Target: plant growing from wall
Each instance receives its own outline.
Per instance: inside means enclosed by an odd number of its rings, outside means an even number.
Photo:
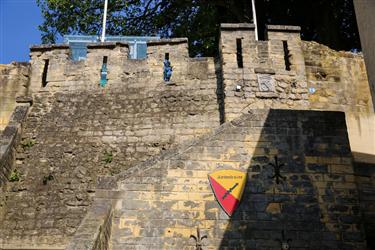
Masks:
[[[113,155],[111,151],[107,151],[105,152],[104,153],[103,162],[105,162],[107,164],[111,163],[113,160]]]
[[[54,178],[52,174],[50,172],[50,174],[43,177],[43,185],[47,185],[48,181],[54,180]]]
[[[20,180],[20,171],[19,173],[17,169],[14,169],[11,173],[9,177],[9,181],[11,182],[15,182]]]
[[[22,148],[24,149],[28,149],[35,145],[36,144],[36,140],[29,138],[25,139],[21,142],[21,144]]]

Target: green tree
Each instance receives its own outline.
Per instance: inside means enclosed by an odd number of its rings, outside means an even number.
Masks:
[[[298,25],[302,27],[302,38],[306,40],[314,40],[327,45],[335,49],[342,50],[349,50],[355,48],[360,49],[360,43],[353,3],[352,0],[291,0],[258,0],[259,3],[258,8],[262,14],[260,20],[261,25],[267,23],[275,24]]]
[[[220,23],[231,22],[252,22],[251,0],[131,0],[127,1],[121,0],[108,0],[107,35],[159,35],[163,37],[189,37],[191,55],[215,55],[218,41],[218,30]],[[281,24],[300,25],[302,29],[302,35],[304,39],[322,42],[334,48],[344,49],[359,48],[359,42],[353,7],[351,0],[257,0],[257,9],[261,28],[259,33],[263,34],[262,28],[266,24]],[[57,37],[66,34],[100,35],[104,0],[36,0],[41,8],[44,21],[39,28],[42,32],[42,43],[54,43]]]

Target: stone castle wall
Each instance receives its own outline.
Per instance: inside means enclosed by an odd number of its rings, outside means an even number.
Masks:
[[[310,108],[321,110],[336,110],[345,112],[351,150],[355,161],[354,168],[359,191],[359,195],[368,242],[369,249],[375,246],[374,236],[375,234],[375,210],[373,204],[375,196],[375,117],[370,88],[367,76],[363,56],[348,52],[337,52],[315,42],[303,42],[302,46],[306,65],[306,73],[308,81],[310,87],[314,88],[316,92],[309,95]]]
[[[5,64],[0,65],[0,94],[1,92],[0,101],[0,132],[6,127],[8,123],[12,113],[16,106],[16,96],[28,96],[28,88],[30,76],[30,67],[28,63],[19,63],[13,62],[12,64],[4,65]]]
[[[268,41],[255,41],[254,25],[248,24],[223,24],[221,27],[221,37],[220,39],[221,59],[223,66],[223,85],[225,96],[224,100],[225,104],[225,117],[228,121],[236,117],[247,110],[259,108],[290,108],[309,109],[307,83],[305,73],[305,67],[301,45],[301,40],[298,28],[289,26],[268,26]],[[240,40],[242,45],[242,55],[243,67],[238,66],[237,40]],[[286,69],[285,57],[286,55],[290,63],[290,68]]]
[[[43,246],[47,245],[64,246],[78,227],[95,195],[95,181],[98,174],[113,175],[186,140],[197,138],[219,125],[219,112],[217,108],[215,64],[212,58],[191,59],[187,57],[187,49],[186,40],[178,40],[153,42],[148,47],[149,59],[134,61],[127,59],[127,47],[122,44],[108,44],[93,48],[89,46],[87,61],[74,62],[68,59],[70,50],[64,47],[35,47],[31,49],[31,59],[32,70],[31,89],[33,93],[34,103],[26,122],[22,139],[35,141],[35,146],[18,148],[15,167],[21,174],[21,181],[8,183],[5,194],[7,198],[2,225],[0,229],[4,246],[9,246],[14,244]],[[163,69],[162,62],[168,50],[171,62],[175,68],[170,85],[164,82],[162,76]],[[103,88],[99,87],[99,74],[103,56],[108,56],[108,84]],[[49,61],[46,87],[41,85],[45,59]],[[50,175],[54,179],[43,182]]]
[[[345,115],[351,149],[356,162],[355,166],[361,194],[362,205],[366,215],[366,221],[371,225],[365,226],[374,234],[374,210],[371,203],[375,193],[375,187],[373,166],[375,165],[375,117],[369,84],[364,61],[362,54],[335,51],[323,45],[313,42],[301,41],[298,28],[287,26],[268,26],[267,35],[268,41],[255,41],[254,26],[247,24],[238,24],[228,25],[221,25],[221,56],[223,76],[223,96],[222,100],[225,120],[230,120],[250,109],[263,108],[274,108],[343,111]],[[242,53],[243,67],[241,68],[238,63],[237,39],[242,40]]]
[[[213,133],[190,145],[179,148],[176,153],[165,157],[129,175],[125,172],[119,176],[119,182],[112,187],[112,191],[99,190],[98,198],[111,197],[118,200],[115,205],[111,240],[113,249],[195,249],[195,242],[189,235],[196,235],[196,227],[200,228],[201,236],[208,235],[203,242],[204,249],[280,249],[281,230],[285,230],[285,237],[291,239],[291,249],[364,249],[364,236],[359,223],[361,217],[348,138],[346,132],[344,113],[282,110],[257,110],[226,123]],[[238,169],[247,172],[247,182],[242,200],[239,207],[231,218],[225,214],[216,200],[211,189],[207,175],[211,172],[222,168]],[[275,172],[269,164],[274,162],[275,155],[283,166],[280,174],[286,178],[278,185],[271,177]]]
[[[151,89],[159,85],[164,84],[163,77],[163,63],[166,52],[168,53],[173,69],[172,81],[177,83],[186,80],[190,80],[199,79],[203,80],[212,79],[213,60],[209,58],[196,59],[188,57],[187,39],[164,39],[153,41],[149,41],[147,45],[147,59],[134,60],[128,59],[128,45],[124,43],[119,43],[89,44],[87,56],[86,60],[76,61],[70,59],[70,50],[68,45],[36,46],[32,46],[30,55],[33,72],[33,77],[31,83],[31,87],[35,92],[72,91],[79,89],[83,90],[92,89],[98,89],[101,68],[105,55],[108,59],[107,65],[108,73],[108,88],[123,87],[126,80],[126,85],[131,87],[136,82],[138,87],[140,80],[145,81],[143,85]],[[42,81],[43,71],[47,62],[48,60],[48,66],[46,72],[46,86],[42,88]]]
[[[301,41],[298,28],[287,26],[268,26],[268,41],[254,41],[254,26],[246,24],[223,24],[221,28],[220,48],[221,58],[188,58],[187,39],[164,39],[148,42],[146,60],[128,60],[129,49],[127,43],[106,43],[88,44],[87,60],[71,61],[68,45],[44,45],[31,47],[31,63],[30,91],[33,97],[33,104],[26,121],[21,140],[36,142],[30,147],[18,146],[13,167],[20,172],[20,181],[7,183],[3,188],[4,205],[1,209],[0,244],[3,248],[26,247],[53,247],[63,249],[73,237],[80,244],[89,231],[99,237],[89,239],[92,244],[106,246],[110,233],[113,246],[121,248],[124,244],[150,246],[152,239],[158,244],[163,240],[173,248],[192,243],[187,239],[198,224],[210,237],[208,245],[214,248],[223,236],[222,247],[231,244],[224,239],[234,238],[241,245],[257,246],[261,249],[274,248],[276,243],[267,243],[266,239],[283,229],[290,231],[297,247],[303,248],[303,240],[320,245],[315,249],[349,249],[354,245],[363,246],[363,233],[357,228],[359,212],[352,164],[343,114],[294,111],[255,111],[259,109],[313,109],[345,111],[350,139],[357,124],[363,129],[362,123],[348,123],[348,112],[355,114],[371,114],[370,103],[366,93],[366,77],[361,56],[333,51],[314,43]],[[218,166],[249,169],[249,194],[242,217],[230,222],[220,211],[207,185],[207,172]],[[99,175],[116,176],[121,179],[120,188],[112,194],[117,198],[135,199],[132,203],[118,202],[116,207],[107,206],[113,191],[96,191],[96,181]],[[265,177],[272,171],[266,166],[279,153],[288,163],[284,173],[288,179],[287,184],[278,187]],[[163,60],[167,52],[174,70],[170,83],[163,81]],[[104,88],[99,86],[100,71],[105,55],[108,59],[108,83]],[[153,228],[151,224],[143,224],[143,215],[156,223],[169,222],[168,227]],[[196,177],[203,183],[176,184],[167,186],[167,182],[183,182]],[[222,123],[226,123],[216,139],[209,134]],[[282,223],[298,210],[297,217],[284,227]],[[143,206],[145,211],[133,217],[126,217],[131,213]],[[159,205],[164,209],[172,209],[172,213],[159,212],[153,208]],[[243,223],[259,226],[255,231],[242,227]],[[370,175],[363,190],[374,186]],[[99,216],[104,225],[93,225],[95,216]],[[104,199],[89,209],[94,197]],[[308,219],[313,221],[311,228],[302,229]],[[230,122],[239,117],[244,126]],[[103,181],[100,186],[111,187],[111,182]],[[239,225],[242,231],[228,230]],[[243,240],[248,232],[253,240]],[[187,202],[198,198],[197,205]],[[241,52],[238,51],[238,38],[241,42]],[[164,183],[161,190],[155,182]],[[88,226],[83,226],[75,233],[81,222]],[[333,92],[341,87],[347,91]],[[242,56],[242,68],[237,60]],[[311,87],[317,90],[313,93],[308,93]],[[175,195],[183,197],[176,202]],[[181,215],[181,222],[174,219]],[[189,147],[180,146],[190,142]],[[201,226],[198,219],[205,221]],[[371,202],[371,195],[365,198]]]
[[[224,96],[223,101],[225,119],[230,120],[250,109],[263,108],[304,109],[342,111],[346,112],[350,140],[353,151],[362,154],[375,155],[375,119],[371,95],[364,60],[362,55],[346,52],[337,52],[325,46],[313,42],[301,41],[298,27],[269,25],[267,29],[268,41],[255,41],[254,26],[250,24],[222,24],[221,29],[221,37],[220,42]],[[238,65],[238,50],[237,40],[241,40],[243,68]]]
[[[363,159],[360,154],[375,155],[375,118],[371,96],[370,88],[366,72],[365,64],[362,55],[346,52],[337,52],[315,42],[303,42],[302,46],[306,65],[306,71],[309,87],[314,88],[315,92],[308,95],[311,109],[344,111],[346,114],[346,121],[348,125],[349,135],[352,150],[355,154],[356,159],[368,161],[370,159]]]

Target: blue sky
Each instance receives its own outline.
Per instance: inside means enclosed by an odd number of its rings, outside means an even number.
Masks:
[[[29,46],[32,44],[41,44],[41,34],[37,27],[43,22],[40,10],[36,3],[36,0],[0,0],[0,64],[6,64],[12,61],[29,61]]]

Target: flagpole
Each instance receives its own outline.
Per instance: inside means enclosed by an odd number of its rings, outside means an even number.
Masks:
[[[255,4],[255,0],[252,0],[252,8],[253,16],[253,20],[255,27],[255,39],[258,40],[258,33],[257,20],[256,11]]]
[[[102,27],[102,31],[101,42],[104,42],[105,41],[106,25],[107,10],[108,0],[105,0],[104,7],[103,23]]]

